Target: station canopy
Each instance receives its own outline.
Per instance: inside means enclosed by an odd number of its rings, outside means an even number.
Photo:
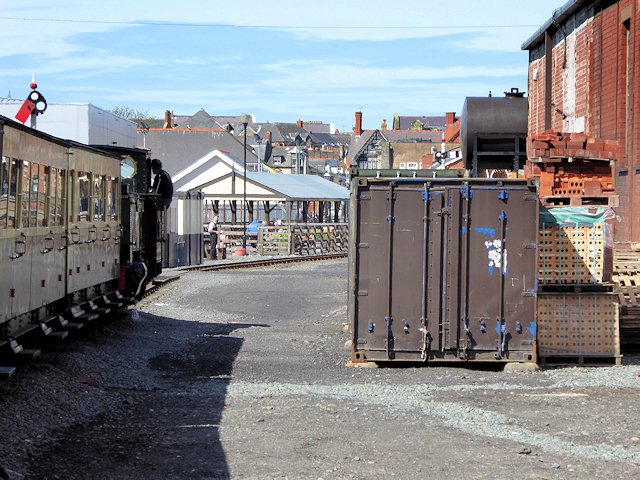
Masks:
[[[196,190],[201,191],[205,199],[226,200],[244,200],[244,168],[242,162],[228,153],[215,149],[173,177],[174,191],[178,194]],[[246,188],[246,199],[250,201],[348,201],[350,194],[348,189],[316,175],[265,173],[253,171],[249,168],[255,168],[255,164],[247,165]]]

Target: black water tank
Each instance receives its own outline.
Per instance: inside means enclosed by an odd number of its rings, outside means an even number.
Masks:
[[[463,107],[460,130],[461,149],[467,170],[472,168],[474,141],[474,133],[478,134],[478,152],[510,152],[515,150],[515,137],[517,133],[520,137],[520,146],[519,150],[525,154],[519,158],[522,166],[526,157],[526,138],[528,127],[528,99],[516,88],[509,92],[505,92],[505,97],[466,97]],[[495,168],[513,169],[514,161],[514,155],[503,155],[489,156],[479,155],[478,160],[478,169]]]

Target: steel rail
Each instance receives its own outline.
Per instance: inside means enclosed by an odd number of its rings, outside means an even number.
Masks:
[[[215,271],[248,268],[253,268],[264,267],[283,264],[296,263],[311,261],[329,260],[341,258],[345,258],[349,255],[346,253],[338,253],[332,254],[311,256],[291,257],[267,259],[246,261],[225,263],[213,265],[202,265],[182,268],[179,272],[204,271]]]

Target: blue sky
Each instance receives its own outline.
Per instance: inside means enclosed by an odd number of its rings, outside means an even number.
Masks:
[[[362,110],[365,129],[379,128],[383,118],[390,124],[394,115],[443,115],[449,111],[461,112],[465,96],[500,95],[514,86],[526,91],[528,54],[519,48],[565,1],[391,1],[324,0],[315,2],[282,0],[230,2],[191,0],[187,2],[151,1],[4,0],[0,15],[0,95],[25,99],[34,72],[39,90],[49,102],[87,102],[106,109],[122,106],[145,110],[160,118],[167,109],[178,115],[192,115],[202,107],[211,115],[255,114],[258,122],[320,121],[335,124],[340,131],[352,130],[355,111]]]

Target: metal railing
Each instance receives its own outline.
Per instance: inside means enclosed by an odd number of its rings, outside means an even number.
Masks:
[[[247,245],[256,248],[257,255],[287,255],[296,254],[304,256],[309,256],[348,252],[348,223],[294,223],[271,226],[252,226],[247,228]],[[220,239],[227,247],[240,246],[242,242],[243,225],[225,225],[220,227],[222,231]],[[207,238],[204,244],[208,244]]]
[[[292,253],[303,255],[319,255],[333,253],[348,253],[348,223],[299,223],[297,224],[292,224],[293,232]]]

